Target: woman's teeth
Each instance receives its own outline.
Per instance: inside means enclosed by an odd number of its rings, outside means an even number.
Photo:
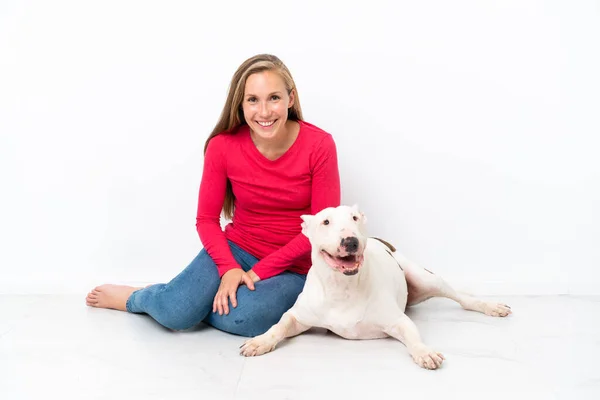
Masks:
[[[264,122],[258,121],[257,121],[259,125],[260,125],[264,127],[268,127],[272,125],[275,121]]]

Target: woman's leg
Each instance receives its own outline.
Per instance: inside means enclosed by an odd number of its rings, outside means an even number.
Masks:
[[[264,333],[273,325],[277,323],[283,314],[294,305],[304,286],[306,276],[290,272],[285,272],[255,284],[255,290],[251,291],[244,285],[240,286],[237,293],[238,306],[235,308],[231,307],[228,315],[220,315],[216,313],[209,313],[204,322],[220,330],[241,336],[252,337]]]
[[[155,284],[132,293],[126,303],[126,311],[133,313],[144,313],[149,315],[162,325],[173,330],[183,330],[191,328],[203,320],[212,309],[212,303],[220,282],[216,266],[206,250],[202,250],[194,260],[180,273],[167,284]]]
[[[194,260],[178,275],[167,284],[157,284],[142,288],[135,288],[127,286],[107,285],[100,286],[89,294],[87,300],[88,305],[96,307],[113,308],[134,313],[145,313],[149,315],[162,325],[173,330],[184,330],[192,327],[202,321],[212,310],[212,304],[220,282],[216,266],[206,251],[202,250]],[[246,271],[258,260],[242,250],[234,244],[230,243],[230,247],[235,258]]]

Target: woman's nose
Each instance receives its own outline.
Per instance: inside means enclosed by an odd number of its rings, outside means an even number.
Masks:
[[[262,116],[268,116],[269,114],[269,108],[267,103],[263,102],[260,106],[259,113]]]

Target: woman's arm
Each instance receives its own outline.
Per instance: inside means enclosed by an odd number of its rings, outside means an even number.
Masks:
[[[196,228],[202,244],[217,266],[220,278],[228,271],[234,268],[241,268],[234,258],[220,223],[220,217],[225,197],[227,181],[227,166],[225,154],[222,150],[223,138],[217,136],[210,141],[204,158],[204,164],[202,178],[200,183],[196,223]]]
[[[331,135],[327,135],[316,147],[315,153],[311,161],[312,173],[311,213],[315,214],[325,208],[330,207],[336,207],[340,205],[341,197],[340,181],[336,145]],[[304,234],[300,233],[284,246],[256,263],[251,270],[261,279],[266,279],[284,271],[300,257],[310,254],[311,248],[310,242]],[[297,223],[300,227],[300,219]]]

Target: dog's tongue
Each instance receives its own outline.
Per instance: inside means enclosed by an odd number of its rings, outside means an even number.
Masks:
[[[328,255],[325,255],[324,259],[330,267],[334,267],[334,268],[338,267],[339,263],[337,259]]]
[[[337,265],[352,269],[356,266],[356,258],[354,257],[348,257],[346,258],[336,258],[335,260],[337,264]]]
[[[348,257],[344,258],[335,256],[330,256],[330,255],[326,253],[324,258],[328,265],[335,268],[345,267],[346,268],[350,268],[354,267],[355,261],[356,260],[352,257]]]
[[[324,258],[328,265],[334,268],[340,268],[347,269],[351,270],[356,268],[358,263],[362,260],[362,256],[357,257],[353,255],[349,255],[345,257],[341,257],[337,256],[333,257],[327,253],[324,253]]]

